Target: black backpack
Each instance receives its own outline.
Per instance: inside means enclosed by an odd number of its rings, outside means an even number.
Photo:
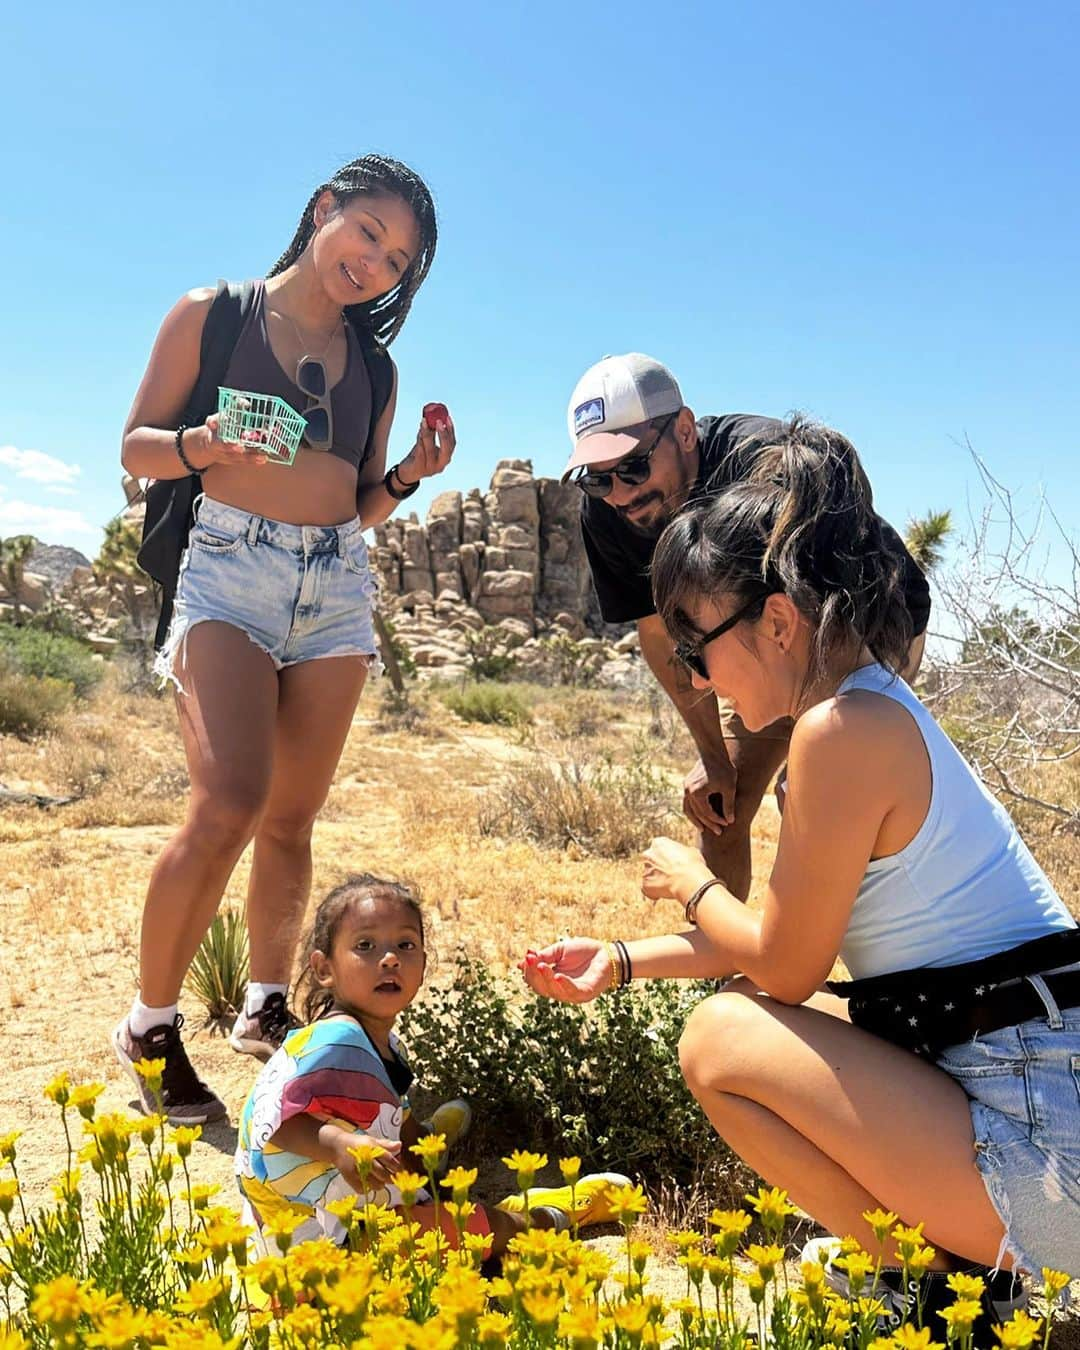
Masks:
[[[140,568],[161,586],[161,607],[155,637],[155,650],[163,646],[171,619],[180,564],[194,517],[194,503],[202,490],[200,474],[174,479],[152,480],[145,493],[146,507],[141,545],[137,557]],[[235,345],[254,301],[255,289],[252,282],[232,283],[221,281],[207,314],[201,340],[199,375],[180,421],[191,427],[201,424],[218,406],[218,387],[223,383]],[[362,464],[370,455],[376,426],[389,400],[393,384],[393,366],[386,349],[370,331],[348,316],[361,345],[372,389],[372,413]]]

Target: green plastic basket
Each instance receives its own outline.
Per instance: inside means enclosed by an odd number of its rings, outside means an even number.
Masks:
[[[293,462],[306,428],[305,419],[280,397],[219,387],[219,438],[224,441],[238,443],[267,456],[270,462],[289,465]]]

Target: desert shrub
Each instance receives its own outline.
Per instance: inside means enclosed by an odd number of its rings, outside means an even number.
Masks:
[[[660,831],[672,808],[672,789],[662,773],[650,764],[640,747],[627,764],[618,764],[607,753],[591,761],[579,752],[565,757],[538,754],[512,766],[499,782],[479,799],[479,828],[482,835],[531,839],[541,845],[560,849],[572,844],[588,852],[617,859],[638,852]]]
[[[478,682],[444,688],[439,691],[439,697],[447,708],[465,721],[520,727],[532,722],[532,714],[520,691],[513,687],[489,682]]]
[[[57,601],[50,599],[38,610],[29,616],[24,626],[31,629],[42,630],[76,640],[81,640],[82,631],[72,613]]]
[[[53,678],[28,675],[19,670],[0,649],[0,732],[28,739],[43,734],[54,727],[61,716],[70,706],[72,699],[71,686]]]
[[[556,633],[538,641],[536,656],[531,664],[531,672],[535,677],[552,684],[576,687],[588,687],[594,685],[600,668],[607,656],[601,644],[588,640],[577,640],[564,633]]]
[[[77,698],[85,698],[103,678],[103,663],[95,660],[91,649],[84,643],[63,634],[42,629],[0,623],[0,652],[15,669],[29,676],[51,679],[69,685]]]
[[[413,1066],[424,1089],[440,1097],[465,1096],[480,1107],[474,1127],[489,1144],[502,1148],[523,1137],[533,1146],[582,1157],[585,1169],[629,1170],[655,1190],[664,1180],[688,1186],[708,1175],[707,1188],[717,1204],[717,1182],[725,1175],[744,1190],[753,1177],[723,1147],[683,1082],[676,1047],[690,1010],[716,987],[710,982],[657,981],[636,985],[584,1006],[519,995],[520,984],[496,978],[486,965],[459,952],[449,988],[431,987],[405,1014],[403,1026]]]
[[[243,912],[233,908],[225,908],[217,913],[193,960],[186,979],[186,986],[206,1008],[208,1020],[218,1020],[239,1012],[242,1006],[249,974],[248,936]]]
[[[615,703],[613,696],[605,697],[593,691],[571,689],[564,696],[544,704],[544,711],[552,731],[558,739],[576,740],[595,736],[613,721],[621,719],[622,713]]]
[[[504,634],[490,626],[479,629],[468,629],[464,632],[467,671],[471,678],[477,681],[504,681],[510,679],[516,671],[517,661],[511,653],[511,647]]]

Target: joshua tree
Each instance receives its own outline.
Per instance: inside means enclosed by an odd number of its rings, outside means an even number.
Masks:
[[[910,519],[907,526],[905,543],[913,558],[926,573],[937,568],[942,559],[945,539],[952,531],[951,511],[929,511],[925,516]]]
[[[14,621],[17,625],[21,620],[22,608],[19,599],[25,568],[26,559],[36,542],[32,536],[23,534],[10,537],[0,543],[0,581],[12,597]]]

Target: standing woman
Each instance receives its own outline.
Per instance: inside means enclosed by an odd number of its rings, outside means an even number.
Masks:
[[[177,479],[200,472],[204,490],[180,569],[174,612],[156,669],[173,683],[191,784],[187,816],[154,867],[143,913],[138,996],[112,1036],[117,1057],[136,1083],[144,1111],[157,1109],[132,1065],[141,1058],[164,1058],[163,1105],[172,1123],[197,1124],[226,1114],[223,1102],[197,1077],[181,1041],[177,1004],[182,982],[244,847],[255,839],[247,903],[252,979],[230,1039],[235,1049],[268,1058],[294,1023],[285,1005],[295,946],[310,887],[312,826],[327,794],[376,648],[372,607],[375,590],[362,531],[383,521],[424,479],[445,469],[455,448],[454,428],[445,415],[433,429],[423,419],[408,456],[388,469],[384,460],[397,397],[395,367],[385,408],[372,425],[374,391],[365,348],[390,361],[382,350],[396,337],[433,259],[437,235],[434,205],[426,185],[401,162],[373,155],[350,162],[312,194],[292,243],[264,281],[257,282],[222,385],[282,398],[307,419],[304,440],[290,468],[272,464],[257,448],[221,441],[216,414],[185,428],[181,419],[199,375],[201,340],[215,293],[207,288],[188,292],[165,317],[125,428],[121,462],[136,478]]]
[[[940,1271],[970,1262],[1080,1272],[1080,931],[1001,805],[986,792],[932,716],[899,676],[912,636],[899,565],[883,546],[864,472],[851,445],[836,432],[795,420],[761,451],[751,478],[687,509],[664,531],[654,556],[653,585],[658,612],[697,688],[729,701],[751,731],[786,715],[795,719],[777,854],[758,912],[735,899],[695,850],[669,839],[655,839],[645,855],[644,895],[678,904],[685,930],[623,944],[571,938],[525,958],[525,977],[538,992],[580,1002],[633,977],[738,977],[692,1013],[679,1045],[683,1075],[717,1131],[746,1162],[835,1234],[853,1234],[888,1266],[894,1251],[878,1243],[862,1215],[879,1207],[924,1228]],[[839,954],[855,981],[818,993]]]

